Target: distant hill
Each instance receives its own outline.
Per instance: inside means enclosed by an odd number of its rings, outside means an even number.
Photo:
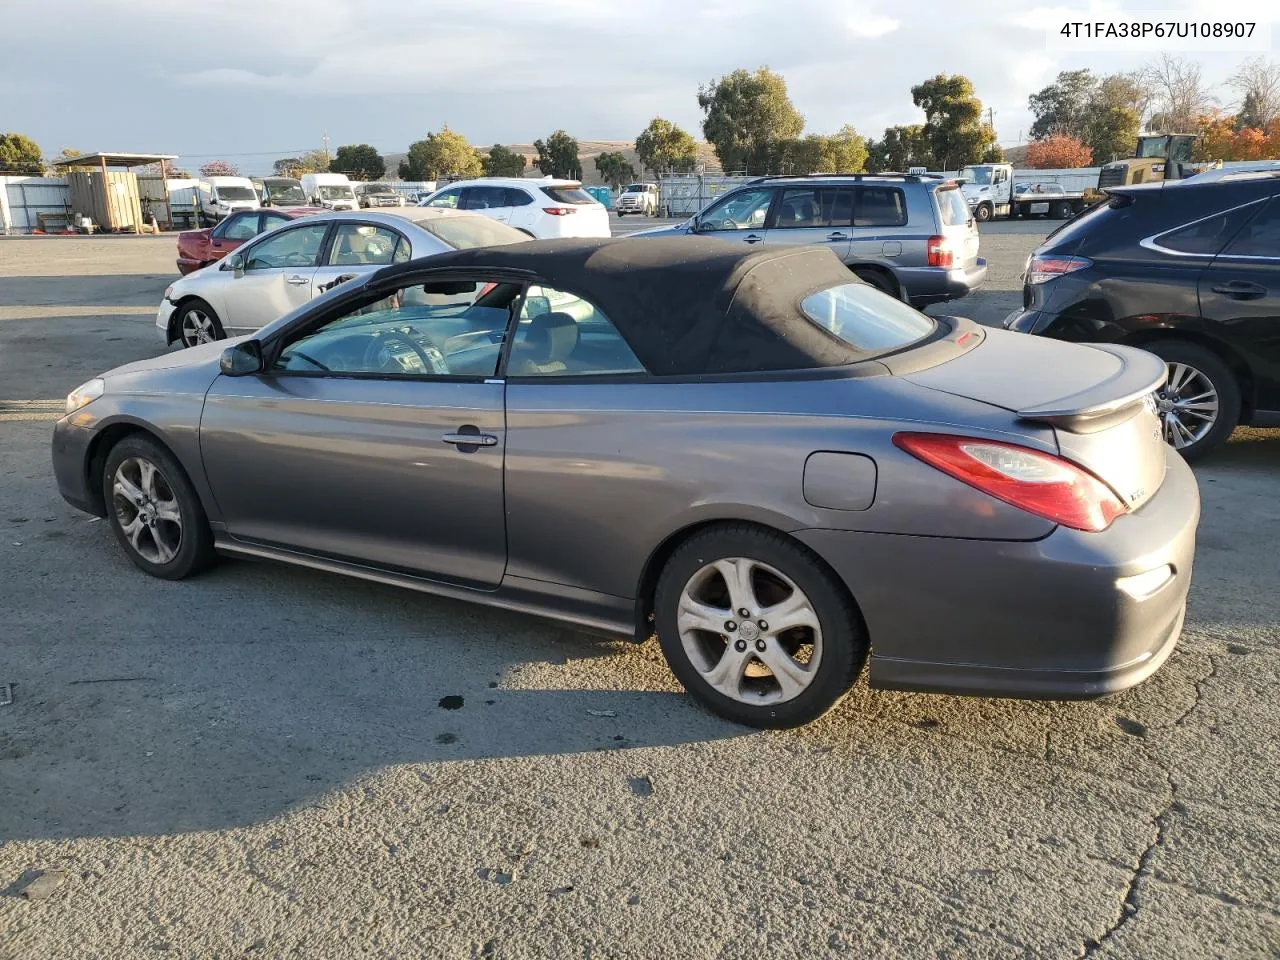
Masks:
[[[622,153],[637,171],[637,176],[642,178],[647,175],[635,152],[634,141],[579,140],[579,158],[583,171],[583,183],[590,185],[600,185],[605,183],[594,167],[594,159],[601,153],[618,151]],[[535,178],[541,176],[540,170],[531,164],[538,154],[532,144],[509,144],[503,144],[515,152],[523,155],[530,161],[523,176]],[[711,146],[703,141],[697,142],[699,160],[705,164],[705,172],[719,174],[720,167]],[[395,178],[400,163],[405,157],[406,153],[389,153],[384,155],[388,177]],[[476,145],[480,150],[487,151],[492,144]]]

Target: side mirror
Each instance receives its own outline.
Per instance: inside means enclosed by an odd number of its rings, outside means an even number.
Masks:
[[[243,255],[236,253],[231,256],[230,261],[232,271],[237,279],[243,277],[245,270],[245,263]]]
[[[220,370],[222,374],[233,377],[261,373],[264,365],[261,343],[256,340],[247,340],[224,349],[220,359]]]

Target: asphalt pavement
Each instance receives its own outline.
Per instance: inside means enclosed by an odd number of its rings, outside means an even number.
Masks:
[[[1001,701],[869,691],[863,679],[840,707],[808,729],[769,733],[744,730],[705,713],[676,687],[655,646],[604,642],[528,618],[302,570],[232,561],[186,583],[155,581],[132,568],[101,523],[61,501],[49,469],[49,434],[66,392],[107,367],[158,353],[153,311],[173,273],[173,237],[0,239],[0,704],[10,682],[14,701],[0,708],[0,957],[789,957],[1243,958],[1280,952],[1280,554],[1280,432],[1240,431],[1222,454],[1197,470],[1204,506],[1186,634],[1168,664],[1146,685],[1108,700],[1078,703]],[[1035,223],[983,226],[991,273],[985,290],[948,308],[981,319],[1012,310]]]

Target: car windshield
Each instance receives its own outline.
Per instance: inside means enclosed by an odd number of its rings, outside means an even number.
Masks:
[[[502,245],[531,240],[530,236],[501,222],[482,216],[444,216],[417,221],[420,226],[454,249],[469,249],[479,247]]]
[[[542,187],[543,192],[555,202],[560,203],[580,205],[593,204],[597,202],[589,193],[579,187],[557,186],[559,187]]]
[[[364,186],[363,191],[366,194],[387,195],[395,193],[390,186],[386,184],[376,184],[369,184]]]
[[[630,184],[624,189],[623,193],[642,193],[646,191],[646,184]]]
[[[240,186],[220,186],[216,188],[219,199],[225,200],[232,200],[236,201],[245,200],[256,200],[256,194],[251,188]]]
[[[934,321],[900,301],[881,292],[866,284],[854,282],[831,287],[809,295],[801,301],[801,309],[807,317],[856,349],[869,353],[881,353],[905,347],[926,337],[935,329]]]
[[[980,185],[990,185],[992,181],[992,171],[990,167],[978,167],[966,166],[959,176],[966,181]]]
[[[277,201],[288,201],[305,202],[305,196],[299,184],[267,184],[267,191],[271,199]]]
[[[352,195],[351,187],[346,185],[322,185],[318,187],[318,192],[321,198],[330,200],[337,199],[349,199]]]

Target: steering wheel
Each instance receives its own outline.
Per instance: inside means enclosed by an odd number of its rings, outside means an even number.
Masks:
[[[421,347],[415,338],[396,331],[381,331],[374,336],[366,352],[366,361],[372,361],[378,366],[385,369],[393,361],[400,369],[394,372],[407,372],[396,358],[396,354],[403,354],[405,346],[421,361],[425,372],[438,375],[445,375],[449,373],[448,365],[440,348],[427,335],[421,335]]]

